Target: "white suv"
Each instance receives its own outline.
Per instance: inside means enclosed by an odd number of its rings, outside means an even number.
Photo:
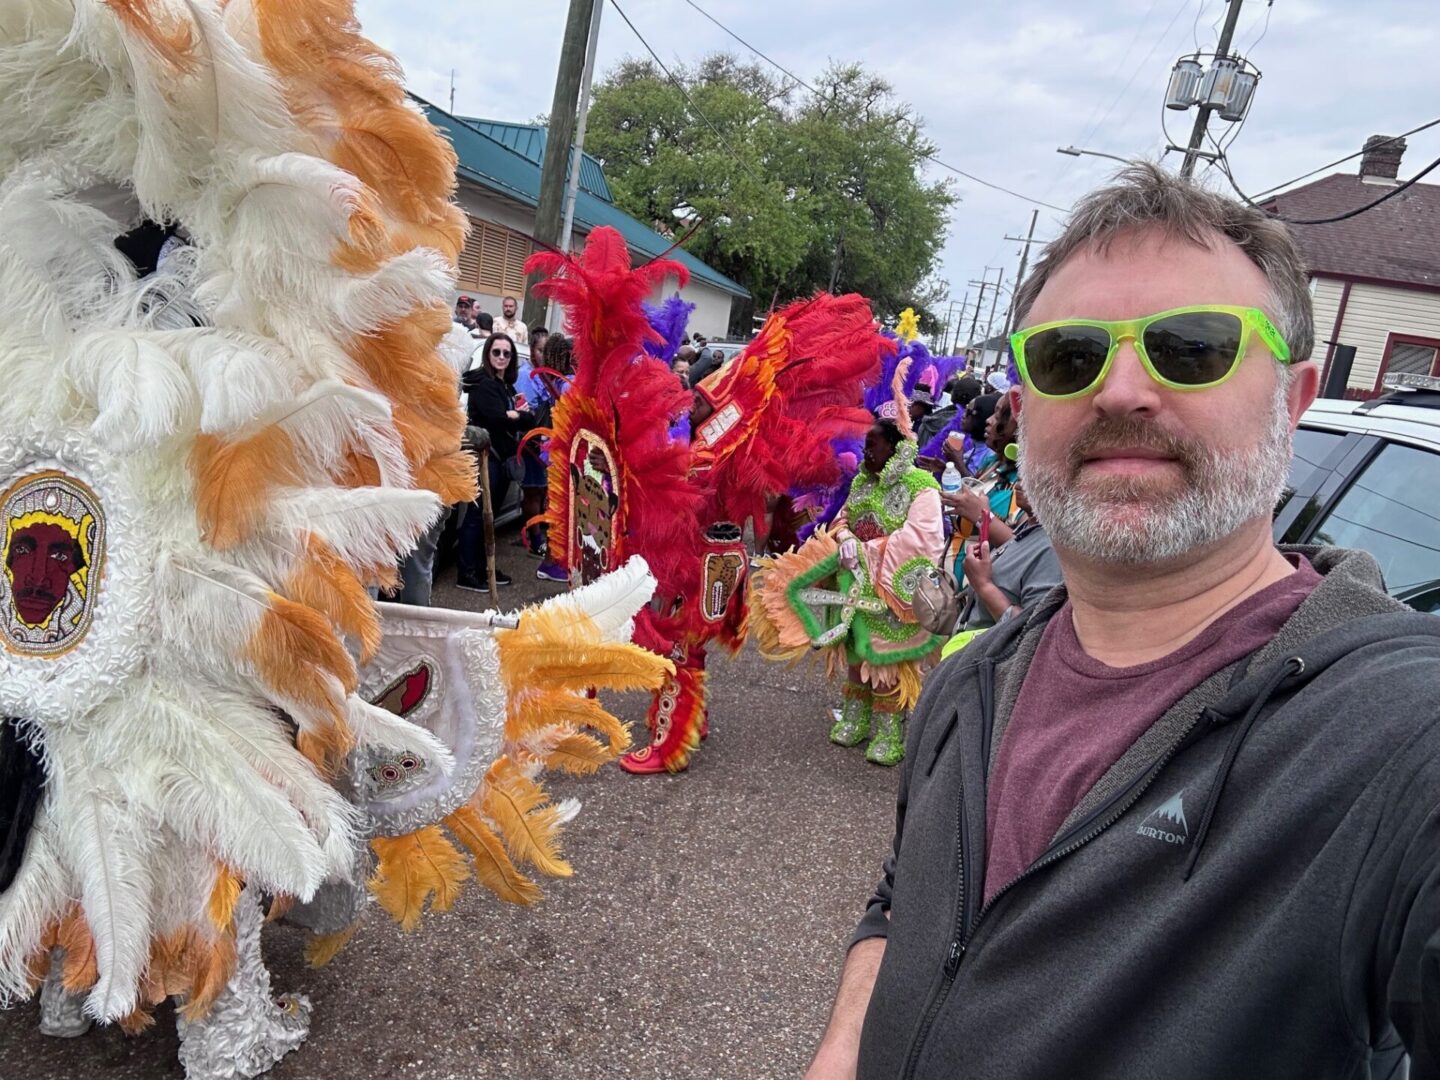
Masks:
[[[1286,489],[1275,515],[1274,534],[1277,542],[1323,544],[1368,550],[1378,560],[1391,594],[1421,611],[1440,613],[1440,378],[1405,375],[1386,382],[1392,393],[1371,401],[1318,400],[1304,415],[1295,437],[1295,455]]]

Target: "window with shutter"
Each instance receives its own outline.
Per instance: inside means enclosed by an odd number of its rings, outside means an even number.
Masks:
[[[472,221],[472,231],[467,238],[458,260],[457,287],[464,289],[478,289],[479,279],[479,256],[476,244],[476,226]]]
[[[524,295],[525,281],[524,264],[531,251],[530,241],[525,237],[517,233],[507,231],[506,242],[506,256],[505,293],[519,297]]]
[[[493,223],[471,218],[471,230],[459,260],[459,285],[498,296],[510,295],[523,296],[525,281],[524,264],[532,251],[532,244],[526,235]]]

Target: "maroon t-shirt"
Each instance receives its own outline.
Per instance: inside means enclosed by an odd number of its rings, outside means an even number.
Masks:
[[[1305,559],[1289,555],[1296,572],[1258,592],[1217,619],[1192,641],[1163,658],[1133,667],[1112,668],[1087,655],[1077,638],[1068,601],[1047,625],[1007,727],[989,783],[985,901],[1021,874],[1046,850],[1066,819],[1098,780],[1155,721],[1206,678],[1268,643],[1322,578]]]

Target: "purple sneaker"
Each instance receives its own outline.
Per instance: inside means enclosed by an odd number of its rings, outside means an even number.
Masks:
[[[569,584],[569,576],[565,569],[552,560],[547,559],[538,566],[536,573],[537,579],[552,582]]]

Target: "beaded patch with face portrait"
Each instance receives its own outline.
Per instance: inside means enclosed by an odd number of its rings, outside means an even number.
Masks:
[[[0,525],[4,525],[0,548],[4,567],[0,577],[0,618],[6,650],[24,656],[52,658],[65,654],[82,642],[91,625],[104,567],[106,519],[98,497],[87,485],[59,471],[46,470],[20,477],[0,497]]]

